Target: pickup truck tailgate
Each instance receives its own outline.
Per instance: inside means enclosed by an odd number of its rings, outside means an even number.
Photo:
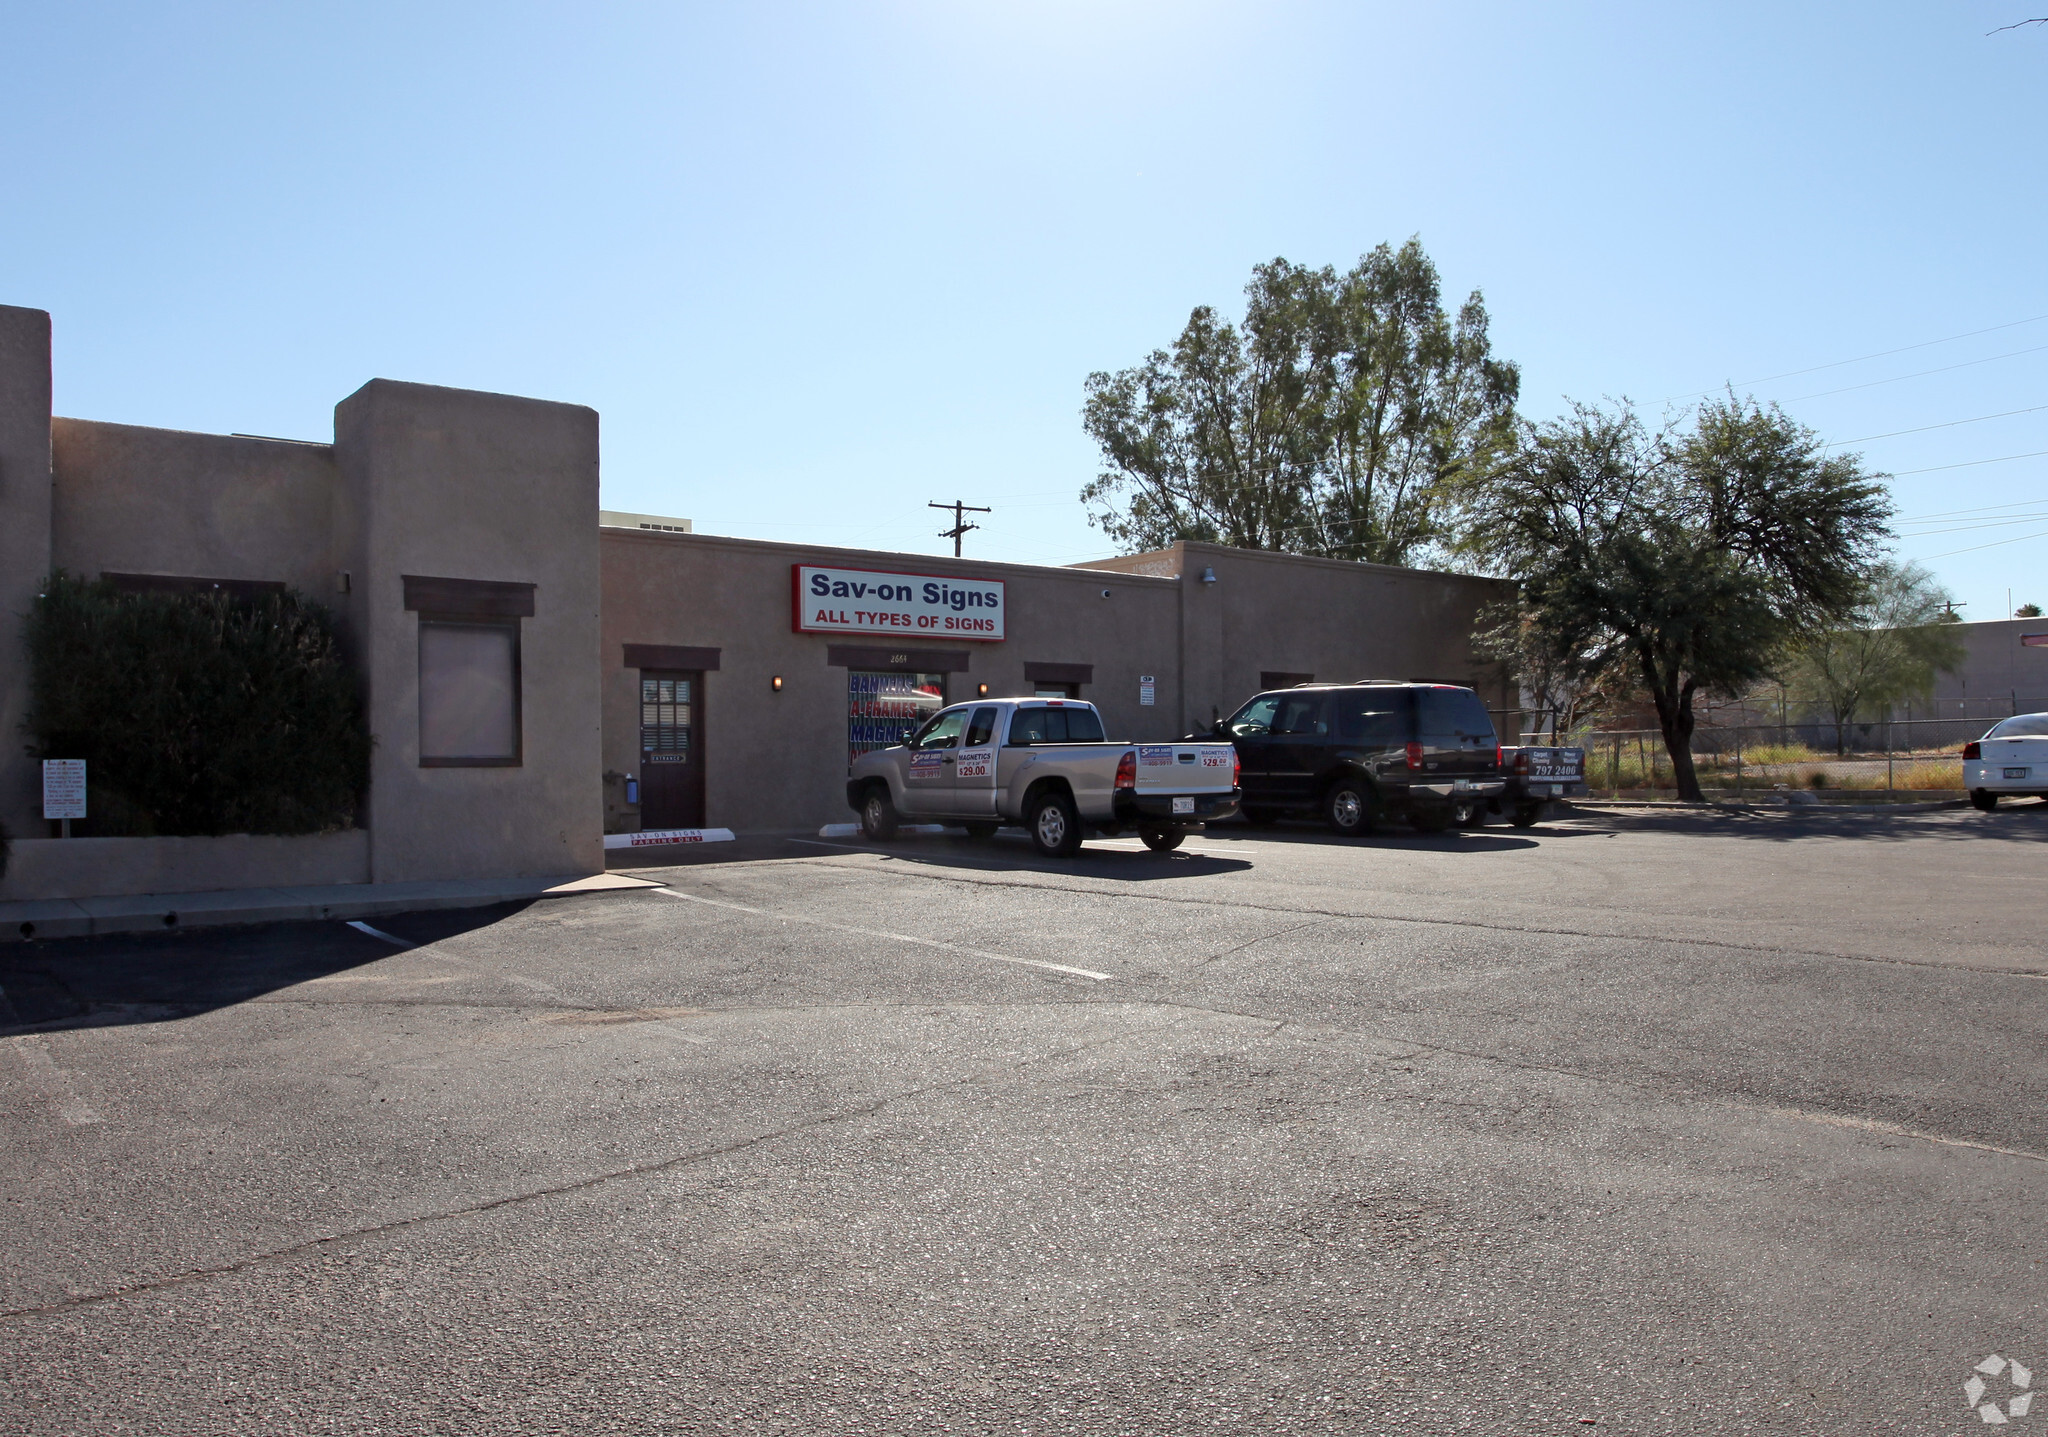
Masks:
[[[1184,794],[1227,793],[1236,786],[1236,755],[1234,746],[1226,743],[1181,743],[1137,746],[1136,786],[1138,794]]]

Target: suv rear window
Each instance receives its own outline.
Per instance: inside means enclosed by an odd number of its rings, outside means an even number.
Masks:
[[[1378,747],[1400,747],[1408,741],[1410,705],[1408,691],[1392,688],[1345,690],[1335,695],[1339,736],[1347,743]]]
[[[1416,691],[1418,714],[1417,729],[1424,741],[1441,740],[1476,739],[1490,746],[1498,741],[1494,727],[1482,700],[1470,688],[1422,688]]]
[[[1019,708],[1012,721],[1009,738],[1011,744],[1097,743],[1105,741],[1103,728],[1097,714],[1089,708],[1048,708]]]

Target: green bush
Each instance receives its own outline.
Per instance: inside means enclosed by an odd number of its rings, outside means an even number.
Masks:
[[[355,678],[340,649],[329,611],[294,591],[241,599],[221,594],[127,593],[57,573],[49,578],[25,625],[31,668],[30,754],[38,758],[82,758],[88,762],[89,832],[101,835],[301,834],[351,827],[368,782],[370,744]]]

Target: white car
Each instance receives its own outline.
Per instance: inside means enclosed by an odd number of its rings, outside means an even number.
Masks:
[[[2048,799],[2048,712],[2009,717],[1991,728],[1981,740],[1969,743],[1963,748],[1964,784],[1975,808],[1990,812],[2002,796],[2030,796]]]

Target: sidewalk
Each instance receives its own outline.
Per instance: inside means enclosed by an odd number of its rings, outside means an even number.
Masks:
[[[0,902],[0,942],[278,921],[366,918],[408,911],[478,907],[502,902],[638,890],[661,886],[651,880],[610,872],[584,876],[286,887],[62,900]]]

